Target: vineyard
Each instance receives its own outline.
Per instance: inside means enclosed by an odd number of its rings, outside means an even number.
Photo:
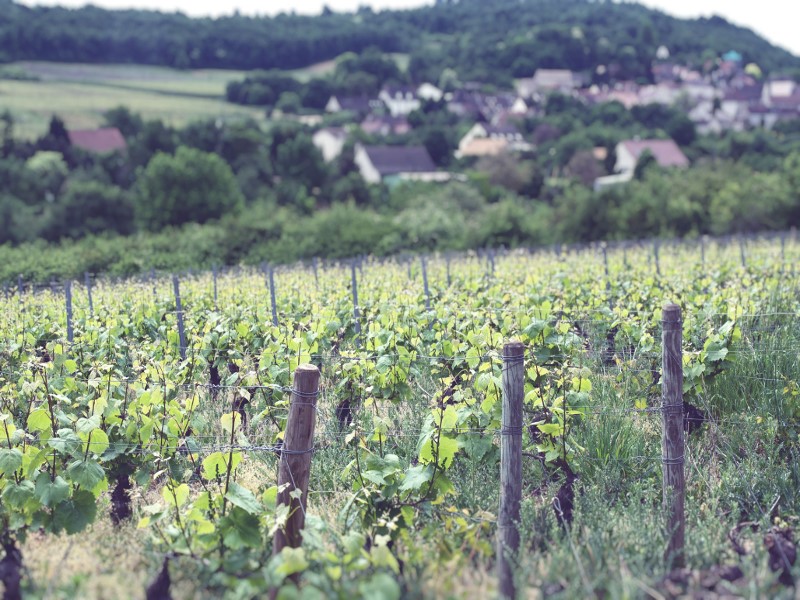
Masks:
[[[37,289],[15,281],[0,299],[0,500],[0,574],[7,598],[48,597],[303,598],[485,597],[498,595],[496,538],[501,527],[514,526],[521,540],[512,564],[515,589],[523,597],[672,597],[701,594],[792,597],[796,574],[794,532],[800,512],[800,274],[800,244],[787,238],[529,252],[344,263],[150,277],[118,283],[98,278]],[[662,485],[662,307],[672,301],[681,307],[686,524],[685,569],[664,555],[668,542]],[[499,525],[501,444],[509,429],[503,420],[504,346],[513,340],[523,343],[522,497],[519,522]],[[286,439],[289,412],[312,406],[311,446],[293,450]],[[302,544],[272,551],[298,510],[303,514]],[[310,363],[321,375],[314,393],[297,389],[295,373]],[[292,458],[311,462],[307,495],[295,481]]]

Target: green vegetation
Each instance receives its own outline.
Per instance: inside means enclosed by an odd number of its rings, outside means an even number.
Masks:
[[[225,17],[214,20],[144,11],[108,11],[93,7],[74,10],[59,8],[29,8],[4,0],[0,4],[4,19],[0,26],[0,61],[33,60],[76,62],[138,63],[179,68],[296,69],[336,58],[346,52],[359,53],[372,46],[384,52],[409,53],[409,72],[414,80],[438,82],[445,69],[453,69],[461,80],[508,85],[512,77],[529,77],[537,67],[562,68],[591,72],[599,65],[606,65],[622,78],[649,78],[650,64],[659,45],[667,45],[674,59],[697,67],[731,49],[739,50],[746,62],[756,62],[765,73],[799,69],[798,57],[773,46],[749,30],[733,25],[718,17],[685,22],[638,5],[582,0],[500,0],[489,3],[480,0],[444,1],[413,10],[376,12],[364,7],[354,14],[326,12],[316,17],[282,14],[274,18]]]
[[[222,273],[215,285],[208,274],[180,282],[188,351],[181,359],[172,283],[158,278],[145,284],[95,281],[91,312],[85,288],[73,286],[74,342],[68,343],[62,295],[48,291],[0,299],[1,355],[0,537],[5,552],[4,583],[13,585],[19,575],[25,596],[141,597],[144,570],[151,582],[166,563],[177,596],[260,597],[276,586],[284,597],[305,596],[384,598],[494,595],[502,346],[514,337],[526,344],[523,522],[523,549],[517,572],[519,588],[559,597],[638,595],[643,588],[665,595],[709,591],[789,598],[787,583],[800,569],[773,559],[776,536],[791,541],[800,513],[798,346],[797,240],[785,243],[749,242],[743,267],[738,247],[706,242],[704,260],[694,245],[663,247],[657,274],[648,248],[609,253],[608,277],[599,252],[496,256],[492,266],[474,258],[428,261],[431,309],[427,309],[418,265],[366,262],[358,273],[360,328],[354,322],[349,268],[280,269],[275,274],[278,326],[272,326],[261,272]],[[704,420],[691,422],[687,445],[687,560],[691,576],[665,573],[659,429],[660,306],[670,299],[682,303],[686,399]],[[283,436],[292,370],[305,361],[318,365],[322,372],[306,530],[301,548],[270,557],[271,539],[287,515],[275,501],[276,446]],[[83,560],[68,563],[75,571],[44,566],[67,536]],[[96,564],[124,545],[113,586],[99,586]],[[708,575],[721,566],[737,572],[733,583]],[[557,496],[564,519],[552,508]]]
[[[103,65],[24,62],[14,65],[15,72],[26,73],[31,80],[4,80],[0,76],[0,90],[2,94],[2,110],[10,111],[14,118],[16,135],[24,139],[34,139],[46,133],[49,120],[55,112],[73,129],[95,128],[103,124],[103,113],[116,106],[124,105],[149,120],[160,120],[172,126],[183,126],[194,120],[210,118],[223,120],[249,118],[261,121],[265,118],[263,111],[232,105],[225,101],[225,90],[228,83],[242,76],[242,72],[208,70],[182,71],[170,68],[126,65]]]

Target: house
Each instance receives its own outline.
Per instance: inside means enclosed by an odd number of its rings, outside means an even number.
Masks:
[[[381,116],[375,115],[368,115],[365,120],[361,122],[360,127],[366,134],[383,136],[394,135],[403,135],[407,133],[411,130],[411,126],[406,118],[402,116],[397,117],[385,115]]]
[[[405,116],[421,107],[421,101],[416,97],[416,93],[413,88],[404,86],[385,86],[380,92],[378,97],[387,107],[392,116]]]
[[[774,104],[779,104],[784,100],[793,96],[795,92],[800,91],[800,87],[791,79],[776,79],[767,81],[762,87],[761,102],[764,106],[770,107]]]
[[[68,131],[69,142],[73,146],[92,153],[109,153],[119,151],[124,152],[127,148],[126,142],[118,128],[111,127],[88,130],[72,130]]]
[[[460,139],[458,149],[455,153],[456,158],[471,156],[478,156],[495,155],[508,150],[524,151],[532,149],[531,145],[525,141],[521,133],[512,125],[493,125],[485,123],[477,123]]]
[[[419,86],[416,91],[416,95],[419,99],[427,101],[439,102],[443,98],[444,94],[442,90],[430,83],[425,82]]]
[[[615,174],[596,179],[593,188],[597,191],[616,184],[630,181],[633,177],[638,161],[646,151],[650,153],[660,167],[667,168],[675,167],[680,168],[689,167],[689,161],[674,141],[670,139],[664,140],[626,140],[617,144],[615,148],[616,161],[614,170]]]
[[[575,73],[570,70],[564,69],[543,69],[541,68],[536,70],[532,79],[531,84],[534,93],[543,94],[554,92],[558,92],[568,94],[581,86],[581,78]]]
[[[313,134],[312,139],[313,144],[321,151],[325,162],[331,162],[339,156],[347,140],[348,135],[345,129],[337,127],[327,127],[319,130]]]
[[[383,108],[383,103],[378,99],[372,98],[365,96],[348,97],[332,95],[326,104],[325,111],[329,113],[351,112],[360,115],[365,115],[369,113]]]
[[[423,146],[369,146],[357,144],[355,148],[355,155],[354,160],[362,176],[367,183],[378,183],[389,180],[446,181],[451,177],[449,173],[438,171],[429,154]]]

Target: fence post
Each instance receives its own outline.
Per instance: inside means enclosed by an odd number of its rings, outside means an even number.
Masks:
[[[274,280],[274,271],[271,265],[268,268],[268,282],[270,293],[272,320],[273,326],[277,327],[278,325],[277,309],[276,300],[276,296]]]
[[[680,306],[673,304],[668,304],[663,309],[662,318],[662,465],[664,506],[667,522],[668,544],[665,555],[665,560],[668,568],[684,567],[685,509],[684,437],[682,349],[682,323]]]
[[[216,310],[218,303],[218,281],[217,283],[218,274],[217,265],[213,263],[212,267],[213,287],[213,291],[214,305]]]
[[[448,288],[451,287],[452,282],[451,279],[451,259],[449,254],[445,254],[446,270],[446,274],[447,284]]]
[[[741,263],[742,267],[746,267],[746,261],[745,242],[743,238],[739,236],[740,255]]]
[[[277,505],[290,505],[289,515],[284,528],[277,531],[273,539],[273,555],[277,555],[284,547],[298,548],[302,543],[301,533],[304,526],[313,443],[320,372],[316,366],[309,364],[299,365],[295,371],[291,401],[280,459],[278,481],[279,492],[277,498]],[[292,492],[298,489],[302,492],[299,498],[292,497]]]
[[[516,597],[516,589],[514,581],[514,567],[517,562],[520,540],[519,527],[522,484],[522,445],[524,382],[525,376],[524,355],[525,347],[520,341],[510,341],[503,346],[501,450],[500,480],[501,490],[498,520],[497,549],[499,592],[501,598],[512,599]]]
[[[176,312],[178,328],[180,349],[180,355],[182,360],[186,360],[186,349],[187,347],[185,333],[182,307],[179,288],[179,281],[177,276],[173,276],[173,285],[176,304]]]
[[[73,344],[74,336],[72,318],[73,318],[72,295],[72,290],[71,281],[68,280],[65,284],[65,301],[67,328],[67,340],[69,344]]]
[[[705,245],[706,235],[702,235],[700,238],[701,260],[701,266],[705,268]]]
[[[357,281],[355,261],[351,261],[351,281],[353,301],[353,307],[354,329],[356,336],[359,336],[361,332],[360,316],[358,296]]]
[[[653,254],[656,272],[657,276],[660,277],[661,275],[659,259],[659,244],[658,240],[655,240],[653,246]]]
[[[87,270],[84,274],[84,284],[86,288],[87,292],[88,304],[89,309],[90,317],[93,317],[93,303],[92,292],[91,275]]]
[[[427,272],[425,256],[421,256],[421,265],[423,281],[425,297],[425,301],[426,311],[431,311],[430,293]]]

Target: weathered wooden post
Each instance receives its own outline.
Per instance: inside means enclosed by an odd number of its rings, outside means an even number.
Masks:
[[[353,307],[354,329],[356,336],[360,336],[361,330],[360,315],[357,284],[356,268],[354,260],[351,263],[351,282],[353,302]]]
[[[271,265],[268,268],[268,282],[270,293],[271,308],[272,318],[272,322],[273,326],[278,327],[278,322],[276,296],[274,278],[274,271]]]
[[[88,304],[89,309],[90,317],[93,317],[93,304],[91,275],[88,271],[84,273],[84,284],[86,288],[87,292]]]
[[[522,484],[522,445],[524,382],[524,355],[525,347],[520,341],[510,341],[503,346],[502,396],[502,413],[500,483],[501,487],[500,504],[498,519],[497,548],[499,596],[505,599],[512,599],[516,597],[516,588],[514,580],[514,567],[517,563],[520,540],[519,527]]]
[[[745,242],[744,238],[740,236],[739,239],[740,254],[741,264],[744,269],[746,266],[746,261]]]
[[[287,505],[291,508],[284,528],[277,531],[273,539],[273,555],[277,554],[285,547],[298,548],[303,540],[301,534],[305,521],[310,467],[313,450],[313,443],[320,372],[316,366],[309,364],[299,365],[295,371],[291,400],[280,458],[278,481],[279,492],[277,498],[277,505]],[[291,496],[295,490],[301,490],[300,498]]]
[[[74,340],[73,323],[72,291],[71,281],[68,280],[65,284],[65,302],[67,329],[67,340],[69,344],[72,344]]]
[[[659,244],[658,240],[655,240],[653,246],[653,255],[655,266],[657,276],[661,276],[659,257]]]
[[[427,272],[426,261],[424,256],[421,256],[421,265],[425,298],[425,302],[426,310],[431,311],[430,293]]]
[[[213,287],[213,294],[215,310],[217,308],[218,300],[218,272],[217,265],[213,263],[212,267]]]
[[[173,286],[176,305],[176,312],[179,336],[180,354],[182,360],[186,360],[186,352],[187,346],[186,341],[182,307],[179,286],[179,281],[177,276],[173,276]]]
[[[665,559],[668,568],[684,567],[685,511],[684,438],[683,417],[682,324],[680,306],[668,303],[663,309],[662,316],[662,465],[664,509],[666,513],[667,531],[669,538]]]

